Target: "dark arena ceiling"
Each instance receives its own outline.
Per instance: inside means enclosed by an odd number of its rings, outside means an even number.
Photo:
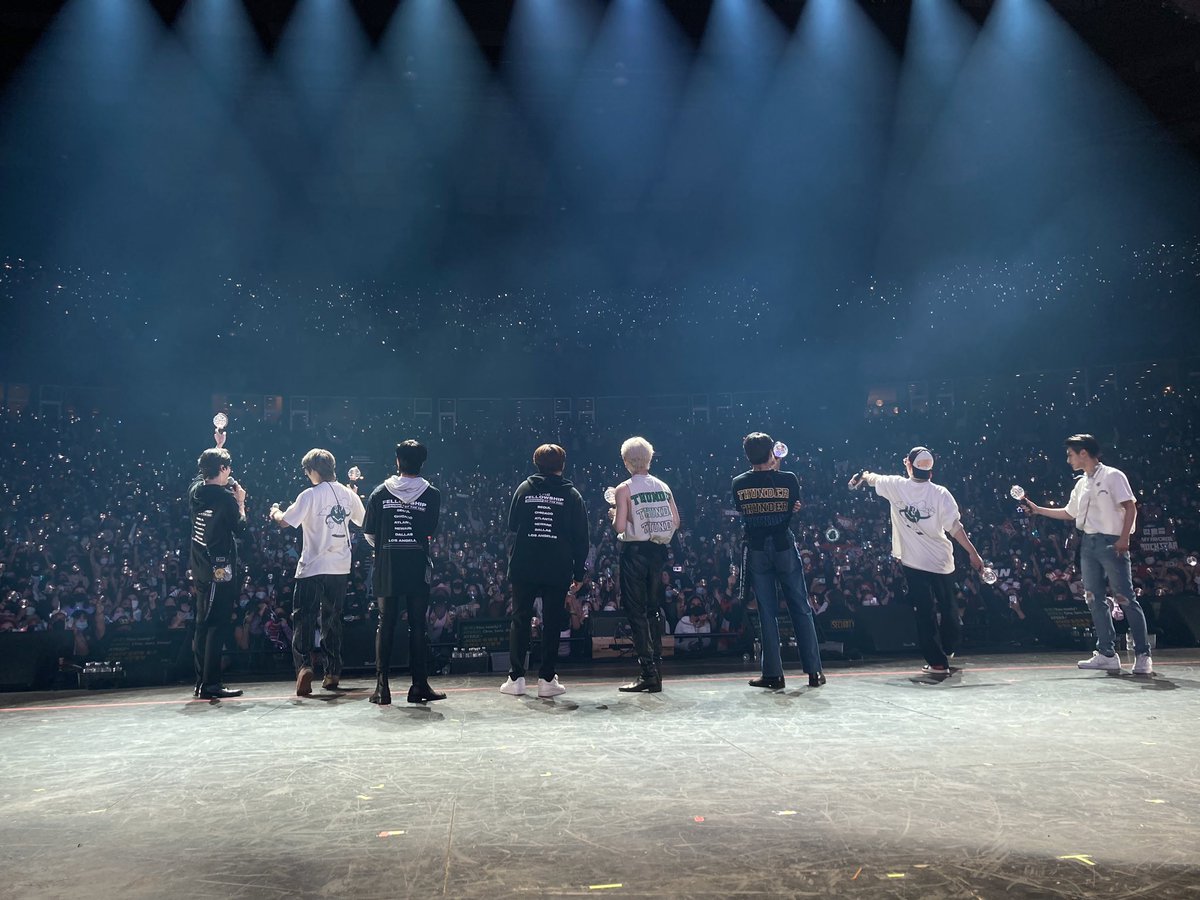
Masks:
[[[1176,140],[1200,157],[1200,0],[1043,0],[1057,12],[1139,97]],[[7,83],[48,26],[68,3],[52,0],[34,3],[0,3],[0,83]],[[486,58],[495,66],[503,53],[508,27],[518,0],[454,0]],[[241,0],[265,53],[272,54],[301,0]],[[899,54],[903,53],[913,0],[845,0],[857,2]],[[714,0],[655,0],[668,10],[695,47],[699,48]],[[402,0],[349,0],[369,41],[380,41]],[[760,0],[787,28],[794,28],[806,5],[806,0]],[[981,23],[1005,0],[959,0],[960,7]],[[144,0],[171,26],[185,7],[187,0]],[[577,0],[590,3],[600,13],[615,0]]]

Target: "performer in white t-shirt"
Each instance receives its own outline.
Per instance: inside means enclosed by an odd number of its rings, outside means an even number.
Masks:
[[[949,657],[955,652],[960,632],[959,613],[955,605],[952,575],[954,571],[953,548],[947,533],[966,550],[975,569],[982,570],[983,562],[962,526],[958,505],[948,489],[932,482],[933,455],[926,447],[915,447],[903,458],[907,477],[885,475],[864,471],[849,481],[851,489],[865,483],[889,501],[892,526],[892,555],[901,562],[907,585],[909,599],[915,608],[919,644],[927,663],[925,671],[937,675],[950,674]]]
[[[1101,448],[1096,438],[1089,434],[1075,434],[1065,441],[1067,464],[1084,475],[1076,481],[1065,509],[1038,506],[1026,497],[1023,501],[1030,514],[1073,521],[1081,535],[1080,563],[1085,599],[1092,614],[1096,636],[1096,649],[1089,659],[1079,661],[1078,668],[1120,673],[1121,663],[1115,652],[1115,630],[1105,592],[1106,581],[1128,622],[1135,649],[1134,675],[1152,675],[1152,667],[1145,615],[1134,593],[1129,548],[1130,536],[1136,524],[1136,502],[1128,480],[1123,471],[1100,463]]]
[[[661,656],[662,633],[662,606],[665,590],[661,577],[668,557],[668,546],[680,523],[679,513],[670,488],[662,481],[648,473],[654,452],[653,446],[643,437],[632,437],[622,444],[621,457],[631,477],[617,486],[610,516],[621,544],[619,572],[622,605],[630,622],[641,673],[634,681],[618,689],[623,692],[661,692],[662,686],[657,657]]]
[[[324,690],[338,690],[341,668],[341,643],[344,601],[352,562],[350,522],[361,527],[365,516],[364,506],[356,491],[339,483],[336,474],[336,460],[331,452],[313,448],[303,457],[302,466],[312,486],[302,492],[285,511],[274,505],[270,514],[273,521],[282,527],[301,527],[303,532],[303,550],[297,565],[293,605],[293,659],[297,671],[296,692],[298,696],[311,695],[314,675],[314,636],[319,617],[325,661]]]

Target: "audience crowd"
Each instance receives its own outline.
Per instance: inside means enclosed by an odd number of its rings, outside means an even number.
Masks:
[[[312,360],[327,393],[359,392],[364,377],[383,385],[405,384],[417,394],[471,395],[481,383],[502,394],[521,393],[547,367],[580,395],[622,390],[611,368],[598,364],[607,342],[617,335],[626,354],[663,361],[657,380],[675,379],[669,390],[686,389],[709,377],[711,359],[726,360],[731,371],[750,353],[781,367],[799,351],[809,366],[847,366],[879,356],[910,366],[1015,366],[1009,348],[1020,345],[1020,359],[1070,359],[1070,364],[1135,355],[1166,358],[1191,352],[1187,337],[1196,318],[1187,303],[1200,274],[1200,237],[1108,247],[1059,255],[1038,252],[934,266],[919,276],[826,277],[780,289],[742,278],[723,284],[671,285],[649,290],[550,283],[485,290],[374,281],[302,282],[255,274],[204,273],[169,286],[137,276],[14,257],[0,259],[0,303],[27,312],[19,327],[0,334],[0,356],[30,371],[43,367],[42,346],[86,346],[89,352],[54,360],[58,383],[90,384],[98,368],[109,381],[156,375],[146,388],[174,387],[191,376],[190,368],[177,365],[177,348],[203,341],[210,371],[225,371],[233,389],[312,391],[281,379],[280,360]],[[333,351],[337,366],[315,365]],[[1077,341],[1065,344],[1060,336],[1069,329]]]
[[[1025,517],[1008,491],[1019,483],[1038,504],[1064,503],[1073,483],[1061,443],[1073,431],[1092,431],[1106,447],[1105,460],[1127,471],[1141,505],[1134,551],[1135,583],[1144,598],[1196,593],[1200,572],[1200,482],[1196,472],[1198,395],[1196,384],[1164,384],[1151,365],[1139,377],[1074,372],[991,379],[986,390],[878,403],[836,443],[810,439],[812,408],[779,399],[725,411],[710,421],[660,420],[640,430],[657,448],[654,470],[675,492],[684,523],[672,548],[663,611],[677,654],[751,651],[753,596],[742,590],[740,528],[728,495],[729,479],[746,467],[739,442],[747,431],[764,430],[790,444],[784,467],[798,473],[804,504],[793,522],[818,623],[829,633],[864,608],[904,603],[903,581],[892,558],[887,506],[869,491],[847,489],[848,477],[861,468],[902,473],[901,455],[918,442],[934,449],[935,479],[954,492],[975,545],[1001,578],[987,586],[959,559],[958,598],[967,639],[979,646],[1036,644],[1035,609],[1083,604],[1070,523]],[[134,423],[105,414],[48,419],[8,410],[0,418],[0,632],[68,631],[76,660],[101,659],[113,634],[189,629],[195,605],[187,566],[189,523],[186,494],[200,452],[211,443],[211,426],[168,418]],[[415,436],[431,448],[426,474],[443,492],[443,522],[433,544],[433,596],[426,628],[433,645],[454,646],[462,621],[510,616],[512,598],[506,576],[508,503],[539,443],[553,440],[568,448],[567,474],[585,497],[591,520],[590,579],[578,597],[569,598],[571,637],[586,638],[592,613],[621,610],[616,543],[607,521],[603,489],[624,479],[618,449],[631,430],[621,422],[531,416],[521,421],[460,421],[451,433],[436,435],[437,423],[377,414],[348,428],[298,427],[233,416],[227,436],[236,478],[247,488],[250,531],[240,550],[245,567],[233,632],[237,650],[281,654],[289,644],[292,582],[302,536],[268,522],[270,503],[286,504],[307,486],[299,460],[314,445],[334,451],[343,483],[352,464],[362,468],[364,494],[393,470],[389,447]],[[345,618],[371,627],[370,549],[357,534]]]

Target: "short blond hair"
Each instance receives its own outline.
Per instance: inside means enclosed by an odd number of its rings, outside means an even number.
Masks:
[[[621,447],[621,457],[626,465],[639,471],[648,470],[654,455],[654,448],[644,437],[636,436],[625,440]]]

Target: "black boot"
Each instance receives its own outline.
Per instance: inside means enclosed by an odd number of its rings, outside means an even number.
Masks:
[[[814,688],[822,686],[826,683],[826,678],[822,671],[811,673],[808,674],[808,682],[809,686]]]
[[[657,668],[652,661],[641,660],[641,673],[636,680],[619,688],[619,692],[638,692],[657,693],[662,691],[661,677]]]
[[[409,688],[407,700],[408,703],[423,703],[442,700],[446,698],[446,694],[441,692],[435,691],[427,682],[420,685],[414,684]]]
[[[782,690],[785,686],[785,680],[783,676],[765,677],[750,680],[749,685],[753,687],[769,689],[770,690]]]
[[[384,706],[391,705],[391,699],[389,683],[386,675],[377,675],[377,682],[376,687],[369,699],[370,703]]]

